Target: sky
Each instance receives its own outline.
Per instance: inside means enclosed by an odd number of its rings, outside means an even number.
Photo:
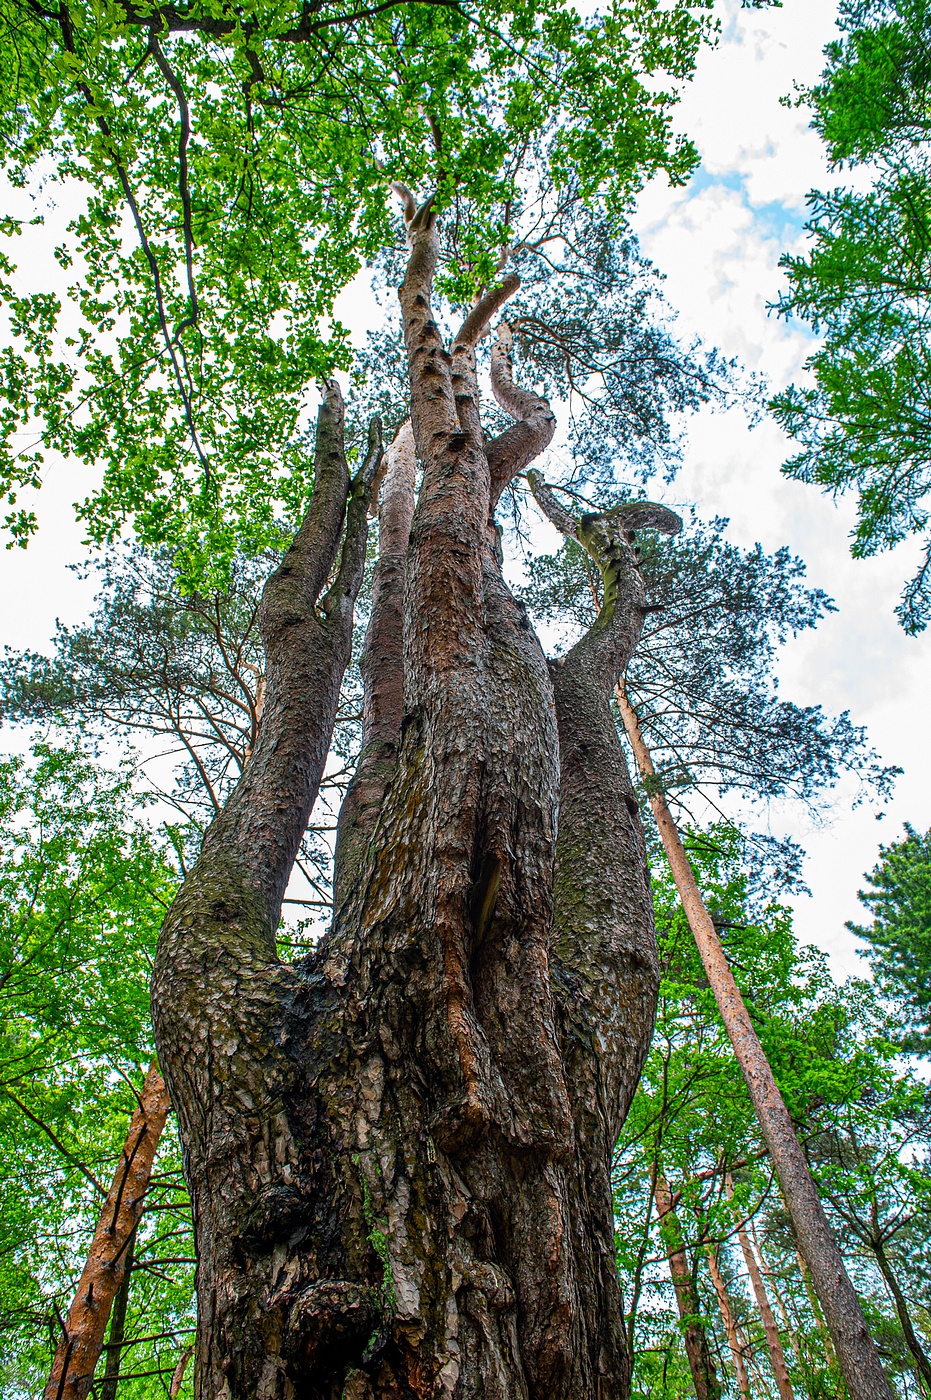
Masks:
[[[795,901],[797,933],[829,952],[836,976],[866,971],[844,921],[863,917],[855,893],[877,858],[879,844],[899,838],[905,820],[923,830],[931,826],[931,761],[925,736],[931,680],[931,636],[909,640],[899,629],[893,610],[917,550],[908,545],[872,561],[851,561],[847,550],[854,502],[834,503],[806,485],[787,481],[778,471],[791,449],[773,422],[751,429],[739,411],[708,412],[691,421],[684,468],[667,497],[670,504],[694,502],[702,516],[728,515],[732,539],[747,547],[758,541],[769,551],[786,544],[807,561],[810,582],[832,594],[839,611],[785,649],[779,667],[781,693],[797,703],[819,704],[865,725],[884,760],[904,767],[893,801],[882,811],[872,801],[853,809],[853,793],[844,789],[819,829],[798,809],[773,814],[774,827],[790,830],[809,853],[805,876],[812,893]],[[813,341],[805,328],[778,320],[766,309],[780,291],[782,253],[804,249],[805,194],[833,181],[804,111],[779,105],[795,84],[814,81],[821,69],[823,47],[835,33],[833,0],[787,0],[779,10],[741,10],[738,0],[726,0],[721,42],[704,53],[678,112],[678,125],[695,139],[703,160],[699,172],[683,190],[654,181],[640,198],[634,221],[645,250],[666,275],[666,299],[680,312],[680,330],[694,333],[767,376],[775,390],[800,375]],[[0,594],[4,599],[0,643],[43,651],[58,619],[71,624],[85,617],[92,593],[65,566],[86,556],[70,505],[88,490],[65,461],[49,460],[40,502],[42,529],[27,551],[0,551]],[[361,336],[372,300],[357,289],[338,308]],[[33,286],[39,263],[22,270]],[[0,749],[15,745],[10,733],[0,738]]]
[[[900,838],[904,821],[924,830],[931,826],[931,756],[927,740],[931,678],[931,636],[907,639],[893,616],[899,593],[919,551],[910,543],[873,561],[850,560],[848,536],[854,521],[853,498],[836,503],[807,485],[788,481],[778,471],[792,447],[771,420],[750,431],[739,412],[705,413],[690,423],[685,467],[671,490],[682,502],[693,501],[703,516],[729,516],[731,537],[744,547],[760,541],[768,551],[786,544],[807,562],[809,581],[832,594],[839,611],[785,649],[779,668],[781,694],[789,700],[849,712],[855,723],[864,724],[884,760],[904,768],[893,800],[884,810],[871,801],[853,810],[853,792],[842,791],[821,830],[796,810],[774,814],[774,825],[785,825],[809,852],[805,873],[812,895],[795,900],[798,935],[828,951],[837,976],[865,972],[845,920],[868,921],[855,895],[878,857],[878,845]],[[666,296],[680,314],[680,323],[767,376],[774,390],[801,376],[813,343],[808,328],[777,319],[767,308],[784,284],[780,256],[805,249],[806,193],[841,181],[825,166],[820,139],[808,128],[805,110],[781,105],[779,99],[820,75],[823,46],[835,35],[832,0],[788,0],[777,10],[741,10],[738,0],[729,0],[720,46],[704,54],[677,115],[682,128],[694,138],[703,159],[698,175],[682,190],[655,181],[642,195],[634,221],[646,252],[666,274]]]

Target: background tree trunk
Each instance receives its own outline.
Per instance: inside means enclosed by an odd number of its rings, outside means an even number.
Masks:
[[[725,1282],[719,1267],[715,1248],[709,1243],[706,1247],[710,1273],[717,1298],[735,1370],[739,1393],[743,1400],[752,1400],[744,1355],[744,1348],[741,1342],[736,1322]]]
[[[626,732],[647,790],[676,886],[722,1018],[744,1076],[770,1157],[773,1162],[800,1250],[807,1263],[852,1400],[894,1400],[855,1291],[846,1270],[789,1115],[701,894],[672,816],[659,787],[657,777],[635,713],[620,685],[616,695]]]
[[[736,1229],[763,1326],[773,1372],[781,1400],[794,1400],[794,1393],[778,1329],[768,1296],[760,1267],[744,1221],[739,1221]]]
[[[58,1345],[45,1392],[45,1400],[84,1400],[90,1391],[115,1297],[119,1294],[149,1183],[155,1152],[169,1112],[169,1095],[155,1060],[147,1074],[113,1181],[102,1211],[74,1299],[67,1315],[64,1333]]]
[[[701,1315],[701,1307],[688,1261],[671,1191],[662,1173],[656,1171],[655,1198],[663,1240],[684,1332],[685,1348],[697,1400],[717,1400],[721,1393]]]
[[[931,1361],[922,1346],[914,1327],[905,1296],[899,1284],[886,1251],[880,1242],[874,1241],[872,1247],[880,1272],[892,1298],[908,1349],[911,1353],[925,1389],[931,1396]]]
[[[200,858],[169,913],[156,960],[154,999],[158,1041],[178,1113],[197,1231],[199,1323],[195,1378],[199,1400],[317,1400],[473,1396],[489,1400],[622,1400],[630,1384],[614,1246],[610,1160],[652,1033],[658,973],[642,828],[610,709],[611,691],[639,635],[644,592],[626,530],[592,516],[592,547],[606,580],[605,605],[593,629],[553,668],[503,580],[493,498],[553,436],[553,417],[545,400],[513,386],[506,334],[494,351],[493,388],[517,427],[486,444],[479,417],[474,345],[518,281],[508,278],[478,302],[447,352],[429,309],[438,242],[431,212],[405,197],[411,255],[400,297],[410,372],[412,436],[424,475],[412,512],[413,458],[402,434],[393,446],[382,509],[382,549],[364,661],[365,729],[358,772],[338,828],[335,924],[314,955],[290,967],[276,961],[273,942],[285,883],[319,784],[351,638],[351,611],[364,559],[366,498],[376,461],[349,487],[335,387],[320,410],[315,495],[291,551],[266,588],[261,621],[267,656],[265,707],[254,751],[230,803],[207,833]],[[319,600],[344,532],[336,584]]]

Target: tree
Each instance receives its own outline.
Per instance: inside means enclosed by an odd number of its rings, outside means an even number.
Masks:
[[[830,493],[857,491],[858,519],[851,546],[854,557],[867,557],[917,534],[926,540],[923,561],[905,589],[897,612],[904,629],[913,634],[923,630],[931,616],[931,557],[929,553],[927,496],[931,480],[928,422],[929,386],[928,306],[931,289],[931,184],[928,158],[931,13],[926,0],[844,0],[838,15],[841,38],[826,46],[827,64],[820,83],[802,93],[833,167],[863,168],[870,180],[869,188],[838,188],[809,195],[811,249],[806,255],[782,258],[791,284],[776,304],[779,314],[804,318],[824,339],[806,363],[814,382],[792,386],[772,400],[775,418],[802,447],[782,468],[790,477],[817,484]]]
[[[0,1134],[5,1164],[0,1193],[0,1373],[12,1393],[38,1393],[48,1372],[50,1353],[62,1338],[63,1316],[73,1304],[67,1326],[75,1350],[90,1344],[96,1362],[114,1295],[133,1296],[125,1339],[135,1342],[136,1372],[157,1365],[148,1336],[160,1334],[162,1348],[188,1320],[184,1270],[165,1288],[161,1276],[166,1261],[186,1253],[186,1200],[177,1193],[177,1151],[174,1132],[161,1133],[168,1101],[156,1070],[144,1071],[152,1050],[148,1008],[148,982],[157,933],[178,878],[144,822],[140,799],[131,792],[131,766],[112,774],[74,744],[62,750],[39,744],[29,758],[5,759],[0,767],[0,802],[5,840],[0,870]],[[147,1105],[146,1142],[137,1142],[141,1121],[124,1143],[139,1094]],[[76,1288],[96,1221],[101,1228],[81,1288]],[[155,1149],[159,1179],[142,1215]],[[142,1301],[149,1325],[131,1330]]]
[[[57,625],[53,657],[7,649],[0,663],[0,706],[12,723],[52,724],[69,733],[76,726],[96,739],[129,741],[151,794],[172,808],[179,820],[164,825],[183,872],[194,856],[204,831],[230,794],[255,743],[264,700],[264,658],[257,623],[259,599],[271,559],[233,556],[225,587],[180,593],[178,571],[165,550],[151,557],[137,548],[113,553],[95,563],[101,585],[90,620],[74,629]],[[345,675],[334,733],[334,749],[344,763],[327,774],[320,786],[328,799],[342,796],[358,745],[359,682],[357,665]],[[296,895],[303,906],[319,911],[329,907],[329,852],[316,829],[306,831],[296,867],[302,878]],[[335,819],[328,811],[319,824],[335,831]]]
[[[880,986],[900,1007],[905,1017],[903,1043],[907,1049],[921,1053],[931,1052],[931,832],[921,835],[906,824],[904,840],[880,847],[880,859],[870,875],[868,888],[857,896],[874,918],[870,926],[859,926],[849,921],[847,927],[867,942],[870,965]]]
[[[678,1378],[675,1360],[683,1342],[663,1329],[669,1314],[669,1287],[657,1266],[665,1257],[653,1210],[655,1163],[662,1161],[711,1352],[727,1350],[755,1377],[754,1385],[769,1393],[767,1344],[736,1234],[746,1220],[746,1242],[764,1281],[795,1393],[828,1398],[845,1394],[787,1212],[779,1195],[742,1078],[668,868],[658,861],[653,878],[662,978],[656,1031],[641,1082],[619,1144],[615,1175],[619,1262],[633,1330],[636,1394],[682,1394],[687,1378],[665,1391],[660,1377]],[[688,851],[799,1136],[887,1367],[897,1385],[908,1385],[910,1358],[894,1305],[868,1244],[876,1205],[883,1228],[900,1229],[908,1246],[892,1245],[897,1272],[918,1332],[923,1328],[920,1264],[908,1267],[905,1252],[920,1261],[927,1236],[923,1087],[900,1072],[881,1001],[871,983],[834,984],[821,953],[795,944],[790,911],[775,904],[742,865],[740,833],[722,826],[686,833]],[[714,1330],[715,1303],[723,1296],[724,1335]],[[861,1144],[859,1155],[847,1142],[851,1130]],[[733,1202],[726,1186],[733,1176]]]
[[[768,556],[759,545],[745,552],[726,539],[727,521],[719,518],[707,523],[694,518],[677,537],[645,539],[639,547],[649,606],[640,642],[625,675],[625,689],[635,707],[668,801],[688,819],[692,804],[721,812],[738,801],[751,810],[785,798],[806,803],[815,820],[827,794],[843,776],[853,779],[861,791],[887,795],[898,769],[882,765],[849,715],[829,716],[818,706],[800,707],[779,693],[775,669],[777,649],[788,638],[812,627],[835,606],[823,591],[805,584],[805,563],[783,548]],[[569,537],[558,554],[530,557],[522,595],[535,619],[556,626],[568,638],[592,622],[599,599],[598,580],[586,550]],[[765,868],[776,889],[799,880],[801,851],[790,842],[757,831],[741,820],[747,839],[746,858]],[[569,493],[570,512],[577,507]]]
[[[768,1058],[733,975],[730,964],[661,789],[634,712],[620,687],[618,700],[627,733],[645,784],[650,786],[649,798],[673,875],[709,981],[748,1088],[768,1152],[779,1181],[801,1253],[810,1273],[851,1396],[892,1396],[887,1379],[857,1297]],[[781,1395],[787,1400],[791,1388],[776,1346],[770,1342]],[[767,1320],[767,1333],[771,1336],[772,1326]]]

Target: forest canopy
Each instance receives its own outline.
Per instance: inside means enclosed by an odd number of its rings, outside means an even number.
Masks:
[[[0,1394],[62,1400],[294,1400],[629,1400],[633,1396],[909,1400],[930,1391],[928,1087],[904,1056],[928,1049],[922,961],[924,837],[884,848],[866,895],[876,980],[833,978],[822,953],[799,944],[785,896],[804,882],[803,849],[778,827],[787,807],[822,821],[840,799],[887,801],[897,776],[855,717],[781,693],[780,652],[837,607],[791,547],[747,546],[677,496],[690,416],[712,409],[759,422],[769,388],[731,354],[682,330],[633,228],[637,194],[655,177],[682,187],[700,160],[675,106],[734,8],[701,0],[630,0],[597,13],[548,0],[98,4],[0,0],[0,161],[14,212],[0,219],[0,289],[8,323],[0,348],[0,473],[8,545],[26,547],[41,532],[48,464],[65,461],[97,591],[90,613],[0,660],[0,716],[20,754],[0,760],[0,1143]],[[380,311],[361,329],[341,309],[370,279]],[[822,132],[848,160],[866,149],[843,136],[824,96]],[[838,93],[852,47],[829,52]],[[879,79],[867,109],[889,126]]]

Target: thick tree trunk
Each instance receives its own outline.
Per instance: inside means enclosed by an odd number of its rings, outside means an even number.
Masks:
[[[727,1338],[735,1371],[739,1393],[743,1400],[751,1400],[750,1386],[745,1362],[744,1347],[741,1341],[726,1285],[718,1263],[716,1249],[709,1243],[706,1248],[710,1272]]]
[[[494,390],[520,425],[487,444],[479,420],[474,345],[517,282],[509,278],[478,303],[447,353],[430,311],[437,242],[432,213],[405,201],[411,253],[401,298],[411,380],[411,424],[423,481],[413,510],[413,455],[405,433],[393,444],[382,501],[381,549],[364,663],[365,707],[362,757],[338,827],[335,924],[318,951],[291,967],[276,961],[273,940],[284,886],[320,780],[350,642],[351,611],[365,550],[365,484],[350,499],[339,577],[321,604],[316,600],[337,554],[348,486],[335,390],[321,411],[315,496],[291,552],[266,589],[261,620],[268,661],[265,706],[254,754],[165,923],[153,983],[157,1037],[179,1118],[197,1232],[199,1323],[195,1377],[199,1400],[364,1400],[454,1396],[490,1400],[619,1400],[627,1394],[629,1370],[614,1253],[610,1158],[647,1050],[659,977],[638,808],[609,711],[612,688],[639,634],[643,588],[627,541],[602,531],[610,597],[594,628],[551,673],[523,610],[504,585],[492,497],[553,435],[548,404],[513,386],[506,342],[495,351]]]
[[[685,1348],[697,1400],[718,1400],[721,1392],[701,1314],[701,1308],[688,1260],[672,1194],[664,1176],[658,1170],[655,1175],[655,1198],[662,1236],[683,1329]]]
[[[84,1400],[90,1390],[114,1301],[120,1291],[149,1183],[155,1153],[170,1107],[167,1089],[154,1060],[147,1074],[113,1181],[102,1211],[74,1299],[70,1307],[44,1395],[45,1400]]]
[[[701,894],[674,821],[657,782],[656,774],[634,711],[620,686],[616,694],[625,729],[646,787],[676,886],[726,1029],[749,1090],[766,1146],[775,1168],[801,1253],[807,1262],[852,1400],[894,1400],[854,1289],[837,1246],[791,1120]]]

